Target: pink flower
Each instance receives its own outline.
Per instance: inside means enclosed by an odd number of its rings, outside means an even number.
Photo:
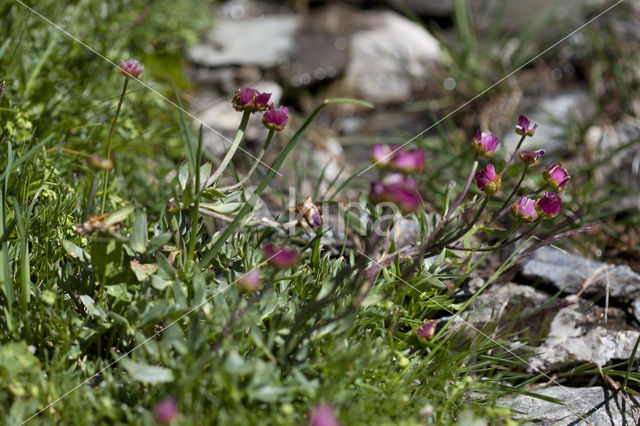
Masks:
[[[267,262],[277,268],[284,269],[293,266],[297,263],[299,255],[298,251],[294,248],[283,246],[277,246],[271,243],[269,243],[264,246],[263,250]]]
[[[545,152],[544,148],[533,152],[527,151],[519,151],[519,157],[524,164],[531,167],[536,166],[539,162],[539,158],[543,156]]]
[[[177,417],[178,413],[178,404],[175,398],[171,397],[167,397],[155,406],[153,412],[155,421],[160,424],[164,425],[168,425]]]
[[[418,149],[405,149],[401,147],[385,144],[375,144],[372,150],[372,160],[377,167],[399,172],[408,173],[422,171],[425,165],[425,151]]]
[[[270,104],[267,111],[263,115],[262,119],[263,123],[268,129],[273,130],[280,131],[284,129],[289,120],[288,109],[285,107],[281,107],[278,109],[275,108],[273,104]]]
[[[259,269],[253,269],[240,277],[236,281],[239,287],[248,292],[253,292],[259,289],[260,284],[261,274]]]
[[[516,217],[521,219],[526,222],[533,222],[538,219],[538,214],[535,207],[535,201],[532,199],[526,197],[522,197],[519,201],[513,204],[511,208],[512,212]]]
[[[245,88],[239,89],[235,92],[232,102],[233,108],[239,111],[248,111],[250,112],[263,111],[268,108],[268,104],[271,94],[269,93],[262,93],[255,89],[251,88]]]
[[[310,414],[309,419],[308,426],[339,426],[340,423],[335,413],[334,408],[327,404],[319,404],[313,408]]]
[[[543,172],[543,176],[546,182],[557,192],[564,191],[569,182],[570,177],[565,169],[559,164],[557,164],[548,169]]]
[[[562,209],[562,203],[559,195],[555,192],[547,191],[542,198],[536,201],[535,206],[536,210],[543,219],[552,219],[560,213]]]
[[[436,322],[432,320],[425,320],[423,325],[415,330],[417,336],[421,339],[428,340],[433,338],[435,334],[436,330]]]
[[[474,137],[471,142],[471,146],[472,150],[480,155],[487,157],[493,156],[498,145],[498,138],[494,135],[489,133],[485,133],[478,129]]]
[[[478,189],[485,192],[487,195],[491,195],[501,189],[502,183],[501,176],[498,174],[496,174],[494,166],[490,162],[485,168],[480,170],[476,172],[475,177],[477,183]]]
[[[126,61],[122,60],[119,67],[118,72],[128,78],[133,78],[137,79],[140,75],[144,68],[137,60],[131,59]]]
[[[537,127],[537,123],[531,126],[531,123],[527,117],[521,114],[518,119],[518,124],[516,125],[515,132],[520,135],[525,136],[533,137]]]
[[[417,188],[417,184],[415,179],[409,178],[399,174],[393,174],[386,177],[382,182],[374,181],[370,182],[370,191],[369,198],[374,203],[390,202],[396,204],[402,213],[406,214],[414,212],[418,210],[422,204],[422,200]]]

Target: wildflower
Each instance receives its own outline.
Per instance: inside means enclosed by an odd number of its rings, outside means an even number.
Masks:
[[[109,170],[113,169],[114,165],[112,160],[108,158],[103,158],[96,154],[93,154],[87,158],[87,163],[90,168],[94,170]]]
[[[137,60],[131,59],[126,61],[122,60],[119,67],[118,72],[123,75],[127,78],[135,78],[137,79],[140,75],[144,68]]]
[[[495,135],[488,133],[482,132],[479,128],[471,142],[471,146],[472,150],[480,155],[487,157],[493,156],[498,145],[498,139]]]
[[[300,203],[295,207],[296,214],[301,215],[306,223],[313,228],[317,229],[321,227],[323,223],[322,216],[322,207],[315,203],[311,197],[307,197]]]
[[[536,166],[539,162],[540,157],[542,157],[545,153],[545,149],[541,149],[533,152],[527,151],[519,151],[519,157],[524,164],[530,167]]]
[[[569,183],[570,177],[565,169],[559,164],[557,164],[548,169],[543,172],[543,176],[545,180],[556,192],[560,192],[564,190]]]
[[[334,410],[330,405],[326,404],[320,404],[316,406],[311,410],[308,426],[339,426],[340,424]]]
[[[544,219],[552,219],[560,213],[562,209],[562,203],[559,195],[555,192],[547,191],[542,198],[536,201],[535,207],[540,216]]]
[[[233,108],[239,111],[243,111],[254,112],[267,110],[268,106],[268,102],[271,96],[271,93],[264,93],[252,88],[244,88],[242,89],[238,89],[235,93],[232,102]]]
[[[270,104],[267,111],[264,114],[262,119],[263,123],[268,129],[280,131],[284,129],[289,120],[288,111],[287,107],[281,107],[278,109],[275,108],[273,104]]]
[[[534,200],[526,197],[522,197],[519,201],[513,204],[511,208],[512,212],[516,217],[521,219],[526,222],[533,222],[538,219],[538,213],[536,210],[535,204],[536,204]]]
[[[382,182],[378,181],[372,181],[370,185],[370,191],[369,198],[373,203],[390,202],[396,204],[402,213],[406,214],[414,212],[421,206],[421,197],[417,189],[417,185],[415,179],[409,178],[399,174],[393,174],[386,177]]]
[[[494,166],[490,162],[485,168],[480,170],[475,174],[475,178],[477,183],[478,189],[485,192],[487,195],[491,195],[500,190],[502,185],[501,176],[495,172]]]
[[[404,149],[404,148],[386,144],[376,144],[372,150],[372,160],[376,166],[393,171],[407,173],[422,171],[424,169],[425,151],[418,149]]]
[[[259,269],[253,269],[243,275],[236,281],[239,287],[246,291],[251,292],[257,291],[260,285],[261,274]]]
[[[264,253],[268,263],[278,268],[283,269],[291,267],[297,263],[299,255],[298,251],[294,248],[283,246],[277,246],[271,243],[264,246]]]
[[[171,397],[167,397],[160,402],[155,407],[153,411],[155,421],[159,424],[165,425],[169,425],[177,416],[178,412],[178,404],[175,398]]]
[[[536,123],[531,127],[531,123],[527,117],[521,114],[518,119],[518,123],[515,128],[515,132],[520,135],[532,137],[536,131],[537,125]]]
[[[415,330],[417,336],[421,339],[428,340],[434,337],[436,329],[436,322],[432,320],[425,320],[423,325]]]

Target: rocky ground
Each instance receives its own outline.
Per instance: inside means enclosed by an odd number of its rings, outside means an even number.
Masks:
[[[241,118],[227,106],[234,89],[247,85],[272,93],[273,102],[290,105],[303,116],[311,110],[315,100],[327,97],[352,97],[373,102],[377,106],[373,112],[354,108],[331,111],[319,118],[317,128],[307,135],[307,144],[290,167],[306,170],[301,192],[312,192],[318,173],[326,166],[325,181],[344,178],[369,161],[369,146],[375,138],[402,138],[420,133],[431,126],[434,117],[454,108],[439,101],[442,96],[465,82],[455,80],[445,71],[450,63],[439,40],[421,26],[419,19],[436,22],[442,26],[445,37],[450,37],[453,6],[451,1],[370,2],[365,9],[356,3],[336,2],[302,11],[253,1],[232,1],[221,4],[211,30],[189,54],[191,76],[198,89],[191,103],[194,114],[222,134],[205,133],[205,146],[213,155],[223,153]],[[499,330],[508,326],[515,334],[510,350],[527,359],[531,374],[543,372],[554,379],[555,384],[530,390],[556,400],[552,402],[522,395],[505,398],[501,403],[517,412],[517,418],[547,424],[637,424],[640,420],[640,409],[636,397],[620,391],[623,378],[608,376],[601,368],[633,357],[640,335],[640,280],[634,230],[628,231],[629,242],[600,238],[601,246],[581,252],[591,258],[604,257],[608,262],[593,261],[573,250],[550,246],[539,249],[519,263],[509,282],[494,284],[473,300],[465,320],[482,330]],[[638,122],[625,114],[603,119],[602,105],[596,102],[588,82],[580,76],[574,64],[581,62],[580,36],[557,48],[553,69],[541,64],[523,70],[518,80],[508,81],[511,89],[479,100],[461,114],[473,110],[481,126],[504,130],[518,113],[527,113],[540,127],[535,139],[545,149],[565,155],[566,163],[576,167],[608,159],[594,173],[595,183],[620,182],[637,191],[617,201],[620,207],[637,215],[640,204],[640,155]],[[502,31],[509,32],[524,27],[534,13],[551,8],[552,1],[519,2],[514,0],[503,3],[508,18]],[[581,25],[606,3],[602,1],[572,1],[562,25],[548,28],[550,37]],[[568,370],[585,362],[601,372],[591,383],[572,380]],[[247,131],[248,147],[258,147],[266,132],[258,123]],[[581,131],[574,141],[567,138],[567,123]],[[507,148],[514,148],[518,137],[511,135],[501,140]],[[630,29],[622,23],[615,28],[622,34]],[[533,90],[525,89],[526,81],[533,81]],[[284,177],[280,182],[284,188],[288,183]],[[640,17],[636,5],[631,8]]]

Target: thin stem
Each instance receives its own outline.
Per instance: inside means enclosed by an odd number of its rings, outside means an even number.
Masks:
[[[122,91],[117,108],[110,130],[107,143],[106,157],[105,158],[109,159],[111,155],[112,143],[113,136],[115,128],[123,103],[129,79],[125,77],[125,79]],[[101,209],[100,214],[104,213],[106,202],[108,195],[109,170],[104,170],[104,182],[102,198]]]
[[[242,117],[241,121],[232,144],[219,166],[215,171],[205,182],[203,186],[203,189],[212,185],[223,173],[231,161],[243,138],[248,124],[251,113],[250,111],[244,111]]]
[[[264,144],[256,159],[256,160],[247,174],[244,178],[235,184],[226,187],[218,188],[219,191],[226,191],[235,189],[241,186],[250,178],[257,168],[257,167],[261,162],[262,159],[272,140],[273,135],[276,130],[270,129]]]
[[[500,245],[494,245],[486,247],[475,247],[470,248],[455,246],[448,246],[446,247],[453,250],[470,251],[492,251],[506,247],[518,241],[528,235],[532,233],[537,227],[541,221],[539,218],[527,231],[522,233],[513,239],[506,242]]]
[[[203,139],[203,128],[201,124],[200,129],[196,156],[195,173],[195,191],[198,192],[195,197],[194,205],[191,217],[191,236],[189,242],[189,246],[187,254],[187,265],[190,265],[194,257],[197,234],[200,200],[199,192],[200,184],[200,174],[201,158]]]
[[[88,217],[92,212],[96,193],[99,182],[99,178],[97,173],[94,173],[92,180],[91,186],[88,194],[87,199],[85,210],[83,217],[83,221],[87,221]]]
[[[450,243],[457,240],[463,236],[472,229],[475,224],[476,224],[487,205],[490,197],[488,196],[484,198],[482,203],[471,222],[461,231],[457,233],[452,237],[443,242],[437,243],[437,246],[445,246]]]
[[[522,219],[518,218],[511,228],[494,244],[494,247],[498,247],[515,231],[522,221]],[[474,270],[482,263],[486,260],[490,253],[490,250],[477,261],[475,263],[467,273],[468,273]]]
[[[529,166],[525,164],[525,167],[523,171],[517,184],[515,185],[510,194],[498,210],[497,209],[498,213],[489,223],[493,222],[503,215],[509,203],[520,187],[526,175]]]
[[[507,162],[502,170],[499,174],[502,177],[504,173],[505,173],[507,169],[513,161],[518,153],[520,148],[526,137],[526,135],[522,135],[522,136],[516,148]]]

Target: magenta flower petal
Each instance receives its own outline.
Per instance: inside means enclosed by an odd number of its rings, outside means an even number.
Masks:
[[[527,136],[532,137],[535,133],[537,127],[537,123],[532,126],[530,121],[525,115],[520,115],[515,130],[516,133],[522,136]]]
[[[548,169],[543,172],[543,176],[545,180],[556,192],[560,192],[565,190],[569,182],[570,178],[567,171],[559,164],[557,164]]]
[[[412,149],[408,150],[400,149],[395,154],[391,162],[391,168],[394,170],[406,173],[422,171],[424,168],[425,156],[425,152],[419,149]]]
[[[299,255],[298,251],[294,248],[283,246],[277,246],[271,243],[267,243],[263,248],[264,254],[268,263],[278,268],[283,269],[293,266],[297,263]]]
[[[135,78],[137,79],[140,75],[144,68],[137,60],[131,59],[126,61],[122,60],[119,67],[118,72],[128,78]]]
[[[538,219],[538,213],[535,207],[535,201],[532,199],[526,197],[522,197],[519,201],[513,204],[511,208],[512,212],[516,217],[521,219],[527,222],[533,222]]]
[[[545,154],[545,149],[541,149],[536,151],[531,152],[531,151],[519,151],[519,157],[524,164],[531,167],[535,166],[539,163],[539,159]]]
[[[253,292],[259,289],[261,277],[261,273],[259,269],[254,269],[248,272],[247,272],[241,276],[236,281],[239,287],[249,292]]]
[[[429,340],[434,337],[436,330],[436,321],[430,320],[425,320],[423,325],[415,330],[417,336],[421,339]]]
[[[304,221],[314,229],[317,229],[321,227],[323,223],[322,214],[322,207],[314,202],[312,198],[309,196],[302,201],[296,205],[295,210],[298,217],[299,222],[301,215]]]
[[[268,101],[270,98],[271,94],[267,93],[262,93],[253,88],[245,88],[236,90],[232,102],[232,107],[238,111],[246,111],[250,112],[263,111],[268,108]]]
[[[475,177],[478,189],[485,192],[487,195],[491,195],[501,189],[502,185],[502,180],[500,175],[496,173],[493,164],[489,163],[485,168],[480,170],[476,172]]]
[[[339,426],[340,423],[334,410],[330,405],[326,404],[321,404],[314,407],[310,414],[309,419],[308,426]]]
[[[409,178],[399,174],[393,174],[386,177],[382,182],[374,181],[370,182],[370,190],[369,199],[374,203],[390,202],[396,204],[402,213],[406,214],[414,212],[418,210],[422,204],[422,199],[417,189],[417,184],[415,179]]]
[[[544,219],[552,219],[560,213],[562,209],[562,204],[560,196],[555,192],[547,191],[542,198],[536,201],[535,207],[540,216]]]
[[[168,425],[177,417],[178,413],[178,404],[175,398],[169,397],[164,399],[159,403],[155,406],[153,412],[155,421],[160,424],[164,425]]]
[[[265,126],[269,129],[279,131],[283,130],[289,120],[288,110],[285,106],[277,109],[271,104],[268,109],[263,115],[262,121]]]
[[[474,137],[471,142],[471,146],[472,150],[480,155],[487,157],[490,157],[494,155],[496,150],[499,143],[498,138],[494,135],[489,133],[485,133],[478,129]]]
[[[375,165],[380,168],[385,168],[389,165],[391,161],[393,156],[393,152],[396,148],[390,145],[386,144],[375,144],[372,149],[372,155],[371,159],[374,164]]]

